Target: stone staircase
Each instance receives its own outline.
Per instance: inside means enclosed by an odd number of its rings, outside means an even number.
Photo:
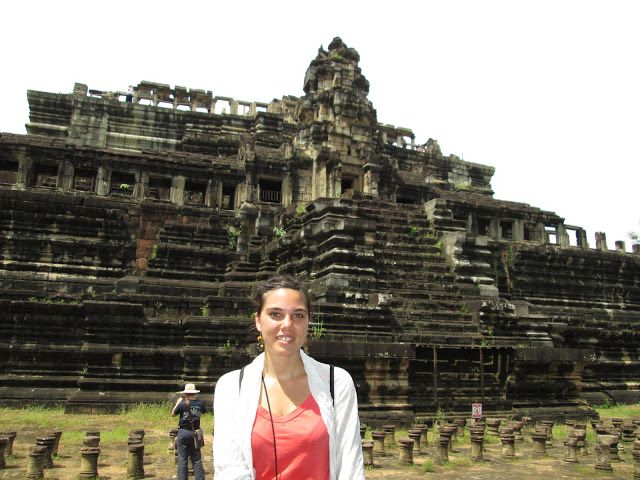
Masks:
[[[61,195],[52,196],[51,192],[8,190],[0,189],[0,292],[0,298],[25,299],[33,297],[44,299],[93,295],[113,290],[115,281],[133,270],[135,259],[135,243],[132,239],[132,230],[126,221],[123,210],[108,202],[85,196]]]
[[[402,209],[390,205],[377,211],[378,223],[375,234],[374,253],[376,268],[377,290],[392,296],[391,312],[400,329],[396,337],[398,341],[435,345],[471,345],[477,342],[479,331],[462,297],[453,286],[453,276],[448,270],[441,252],[441,244],[433,232],[427,227],[428,216],[412,205],[403,205]]]
[[[152,248],[146,272],[147,277],[199,282],[219,282],[224,281],[224,276],[231,253],[227,231],[218,219],[212,219],[213,226],[207,227],[174,223],[167,223],[160,229],[157,242]]]

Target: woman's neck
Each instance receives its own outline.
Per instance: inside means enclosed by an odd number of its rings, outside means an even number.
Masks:
[[[297,377],[305,373],[303,361],[300,354],[289,357],[273,357],[267,352],[265,355],[264,370],[263,370],[265,377],[274,377],[278,379],[287,380]]]

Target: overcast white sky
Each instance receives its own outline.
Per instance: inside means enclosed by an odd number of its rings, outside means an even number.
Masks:
[[[629,230],[640,230],[637,188],[640,174],[640,1],[540,1],[333,1],[310,2],[300,1],[119,1],[98,2],[22,0],[0,4],[2,58],[0,132],[24,133],[28,120],[27,89],[69,93],[76,81],[100,90],[121,90],[145,80],[210,90],[215,94],[246,100],[266,101],[286,95],[301,96],[305,71],[321,43],[326,48],[335,35],[361,54],[360,66],[371,85],[369,97],[378,111],[378,121],[411,128],[421,144],[431,137],[438,140],[444,154],[454,153],[469,161],[496,167],[492,183],[496,198],[528,203],[564,216],[566,224],[586,227],[590,246],[595,246],[594,231],[605,231],[611,249],[615,240],[625,240],[630,251]]]

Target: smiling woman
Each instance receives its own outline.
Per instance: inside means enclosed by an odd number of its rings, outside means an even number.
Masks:
[[[258,285],[254,299],[256,306],[255,323],[264,352],[247,366],[224,375],[217,383],[214,398],[214,416],[215,422],[213,448],[216,479],[250,479],[313,478],[326,480],[343,479],[364,479],[363,460],[360,439],[356,392],[351,377],[345,370],[317,362],[302,351],[307,338],[311,305],[309,295],[299,282],[288,276],[276,276]]]

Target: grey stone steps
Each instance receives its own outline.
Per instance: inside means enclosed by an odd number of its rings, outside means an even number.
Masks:
[[[399,267],[394,269],[388,269],[382,272],[378,271],[377,274],[378,284],[382,286],[387,286],[392,289],[394,285],[395,287],[406,289],[408,285],[420,285],[418,284],[428,285],[434,282],[440,281],[444,284],[448,283],[452,285],[455,275],[448,273],[441,273],[439,268],[434,272],[423,269],[417,272],[409,272]],[[415,288],[419,290],[420,287]]]
[[[124,276],[129,269],[125,266],[118,265],[114,266],[97,266],[90,264],[81,264],[57,263],[44,261],[40,262],[18,261],[7,259],[3,261],[3,266],[6,271],[13,272],[36,272],[44,274],[57,275],[67,275],[95,277],[109,277],[118,278]],[[52,277],[51,280],[56,280]]]
[[[406,335],[404,334],[398,337],[398,341],[410,341],[416,343],[421,343],[436,346],[457,347],[459,346],[464,347],[477,346],[479,343],[479,336],[471,334],[466,335],[462,334],[436,333],[432,333],[428,332],[424,333],[420,332],[421,333],[413,333]]]
[[[391,304],[392,308],[400,308],[405,310],[432,311],[456,311],[464,313],[463,308],[464,301],[457,299],[418,299],[412,298],[412,299],[394,296]]]
[[[396,317],[396,319],[401,326],[404,334],[411,332],[421,333],[434,332],[467,332],[478,336],[480,332],[477,324],[463,318],[449,317],[445,317],[441,316],[436,313],[433,318],[421,317],[417,314],[404,317]]]
[[[435,264],[443,264],[443,259],[440,253],[440,250],[435,247],[427,246],[428,247],[411,249],[407,248],[374,248],[373,253],[376,260],[403,260],[424,261]]]
[[[175,279],[181,279],[187,281],[198,281],[219,282],[224,281],[224,271],[212,272],[208,269],[203,267],[201,271],[187,271],[186,269],[176,270],[154,267],[147,269],[147,276],[152,278]]]
[[[409,272],[419,273],[427,268],[430,271],[440,271],[444,273],[447,271],[447,266],[441,261],[440,257],[436,257],[418,258],[406,256],[404,257],[376,257],[375,262],[378,269],[382,268],[399,269]]]

